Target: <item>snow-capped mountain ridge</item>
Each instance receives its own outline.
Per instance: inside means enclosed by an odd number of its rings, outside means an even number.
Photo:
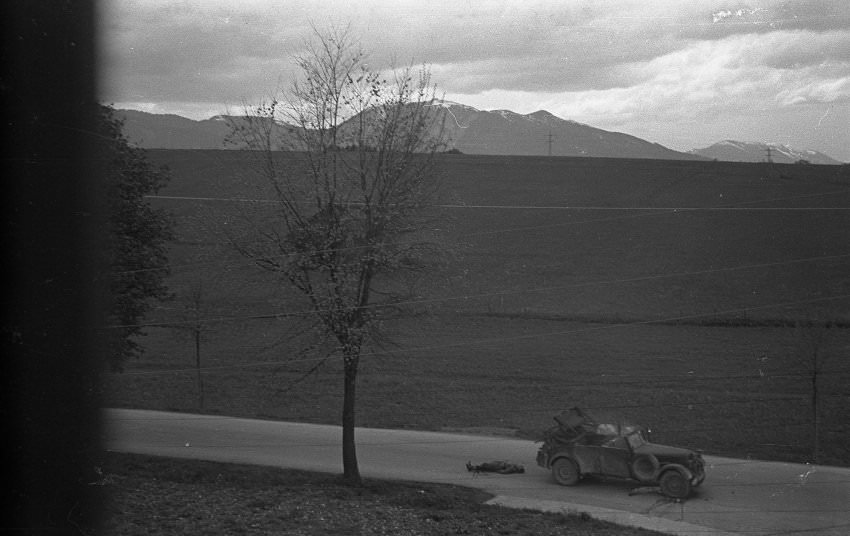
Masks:
[[[470,154],[534,155],[670,159],[703,159],[696,155],[675,151],[654,143],[623,133],[606,131],[571,120],[563,119],[546,110],[539,110],[524,115],[507,109],[480,110],[473,107],[444,100],[439,103],[449,114],[445,124],[451,148]]]
[[[773,162],[786,163],[805,161],[814,164],[839,164],[841,163],[817,151],[809,149],[799,150],[775,143],[745,142],[727,139],[705,148],[683,153],[625,133],[608,131],[567,119],[563,119],[545,110],[522,114],[506,109],[482,110],[452,101],[443,100],[435,103],[435,110],[445,110],[445,126],[451,149],[470,154],[606,157],[611,158],[645,158],[674,160],[691,159],[713,159],[730,161],[763,162],[768,161],[768,151]],[[133,110],[118,110],[119,116],[125,119],[124,130],[129,139],[139,147],[173,149],[220,149],[237,147],[223,144],[230,131],[229,122],[240,118],[221,115],[198,121],[174,115],[162,115]]]
[[[834,165],[842,163],[825,154],[811,149],[798,149],[780,143],[770,142],[744,141],[732,140],[727,139],[701,149],[693,149],[691,153],[713,159],[727,161],[755,162],[794,163],[805,163],[827,165]]]

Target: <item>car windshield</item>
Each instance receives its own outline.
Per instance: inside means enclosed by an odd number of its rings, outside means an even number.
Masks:
[[[645,445],[647,442],[639,430],[631,433],[626,437],[630,446],[634,449],[639,447]]]

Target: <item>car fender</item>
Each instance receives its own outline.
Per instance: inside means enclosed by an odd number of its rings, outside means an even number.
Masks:
[[[552,455],[552,456],[548,461],[548,467],[550,468],[559,459],[567,459],[573,462],[576,466],[580,474],[588,474],[587,467],[582,465],[581,459],[572,452],[562,450]]]
[[[549,458],[548,463],[549,466],[553,465],[558,459],[566,458],[574,462],[578,466],[580,467],[579,461],[573,456],[567,452],[561,451],[554,454]]]

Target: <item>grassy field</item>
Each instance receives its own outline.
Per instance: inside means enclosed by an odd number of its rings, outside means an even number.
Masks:
[[[817,354],[821,462],[850,465],[850,361],[850,178],[847,167],[592,159],[447,155],[444,167],[444,201],[433,213],[432,235],[448,246],[451,262],[424,287],[414,317],[389,326],[396,344],[364,354],[359,390],[358,421],[361,426],[461,430],[486,430],[534,438],[550,425],[553,413],[578,404],[600,416],[630,420],[652,427],[655,440],[703,449],[708,453],[807,462],[813,457],[812,356]],[[244,172],[250,154],[213,151],[151,151],[151,159],[171,167],[175,179],[156,203],[176,214],[181,238],[172,251],[174,301],[157,311],[152,320],[176,323],[200,316],[204,398],[201,409],[192,342],[186,329],[149,328],[146,356],[106,379],[106,404],[328,423],[339,422],[342,378],[339,365],[332,361],[302,380],[322,357],[297,335],[301,326],[267,316],[304,307],[220,244],[214,229],[234,203],[200,198],[267,198],[267,193],[246,183]],[[190,289],[200,289],[202,298],[192,306]],[[260,203],[239,203],[251,210],[263,210]]]
[[[260,467],[186,460],[176,460],[124,454],[110,454],[104,462],[101,484],[105,504],[101,521],[103,533],[118,536],[157,534],[204,534],[371,535],[500,534],[523,535],[548,535],[649,536],[657,532],[619,526],[568,513],[551,514],[483,505],[490,496],[473,489],[442,485],[367,480],[362,488],[346,487],[333,475]]]

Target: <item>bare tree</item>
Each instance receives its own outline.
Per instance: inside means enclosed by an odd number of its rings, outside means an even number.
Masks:
[[[823,322],[815,320],[807,322],[798,322],[795,327],[799,343],[799,354],[801,362],[806,366],[811,385],[812,437],[812,463],[820,463],[820,420],[819,377],[822,373],[824,347],[827,339],[828,331],[831,326],[830,322]]]
[[[258,204],[241,212],[243,234],[230,230],[231,244],[259,267],[276,275],[280,284],[296,291],[305,301],[304,310],[291,312],[318,318],[321,334],[333,342],[344,369],[344,390],[342,414],[344,479],[350,484],[361,484],[354,438],[356,378],[363,348],[380,340],[383,321],[399,313],[399,307],[409,299],[409,274],[425,270],[433,245],[424,232],[424,211],[437,191],[436,160],[445,147],[443,135],[443,114],[426,68],[374,71],[365,63],[365,56],[346,30],[335,29],[325,33],[316,31],[312,43],[295,60],[301,76],[283,96],[246,109],[244,115],[231,122],[231,141],[253,152],[259,173],[274,201],[268,211]]]
[[[205,319],[205,314],[207,310],[205,302],[208,297],[203,281],[194,281],[186,291],[185,295],[178,295],[177,299],[182,301],[181,321],[171,324],[165,324],[165,326],[176,330],[182,334],[188,335],[193,343],[196,374],[196,384],[198,400],[198,408],[203,411],[205,406],[204,388],[202,372],[201,345],[204,334],[213,329]]]

